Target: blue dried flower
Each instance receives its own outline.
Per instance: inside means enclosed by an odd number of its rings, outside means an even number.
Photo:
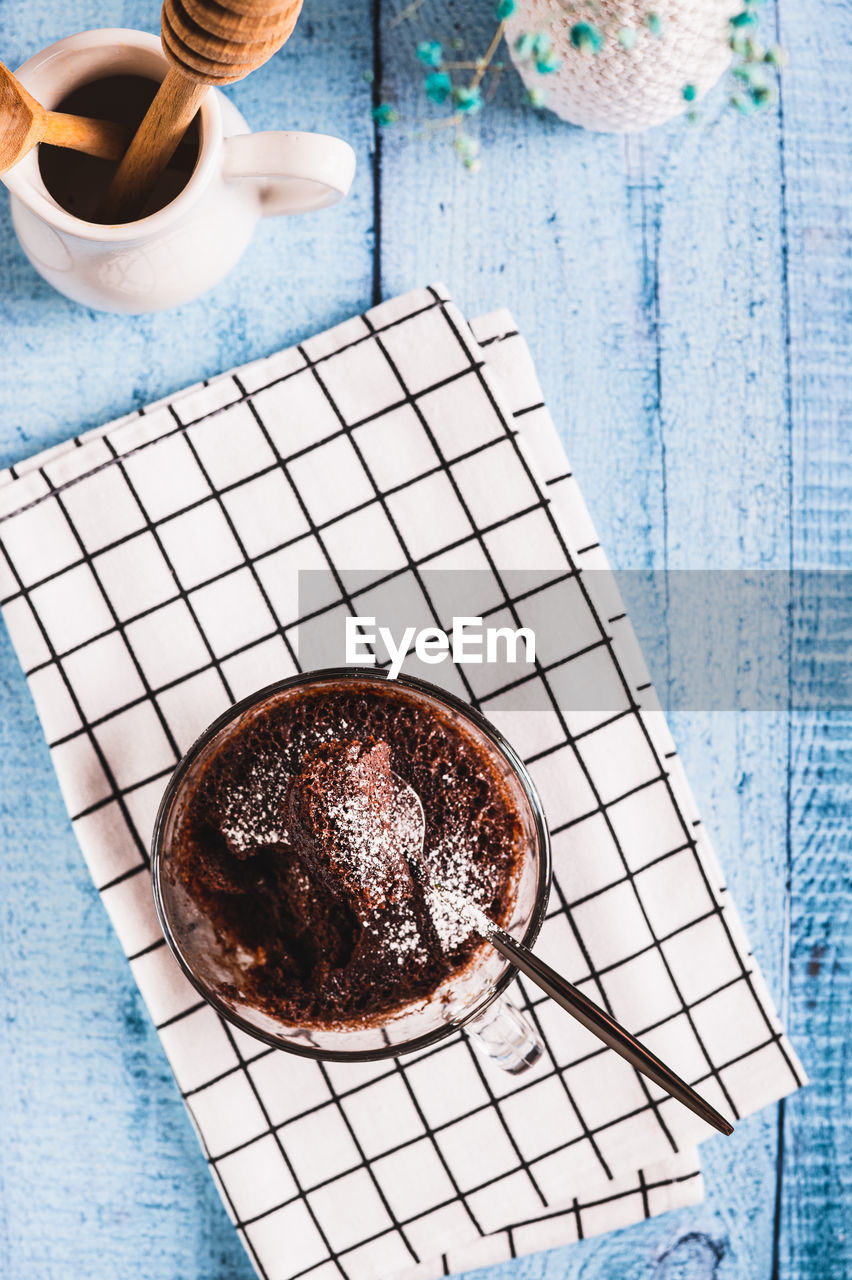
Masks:
[[[789,59],[785,50],[779,46],[773,46],[768,50],[764,56],[764,62],[777,68],[784,68],[788,63]]]
[[[581,52],[597,54],[603,46],[603,35],[593,24],[586,22],[580,22],[571,27],[570,34],[571,44]]]
[[[741,32],[753,29],[757,23],[756,15],[746,10],[730,18],[729,22],[732,28]]]
[[[527,60],[534,52],[536,38],[533,32],[525,32],[520,35],[515,43],[515,50],[521,60]]]
[[[444,72],[433,72],[424,80],[424,87],[427,97],[433,102],[441,104],[446,101],[452,91],[452,85],[449,75]]]
[[[636,31],[629,28],[621,28],[618,33],[618,40],[621,46],[626,50],[631,50],[635,45],[637,39],[637,35]]]
[[[732,75],[752,89],[762,88],[768,85],[763,67],[759,64],[753,63],[746,63],[732,69]]]
[[[547,55],[536,60],[536,68],[539,73],[547,74],[557,71],[561,64],[561,60],[555,52],[551,51]]]
[[[537,110],[543,108],[546,104],[547,94],[546,90],[539,88],[531,88],[526,91],[525,96],[525,100],[528,105]]]
[[[734,94],[730,100],[731,105],[741,114],[749,114],[753,109],[754,104],[750,98],[740,94]]]
[[[658,38],[662,38],[664,31],[664,24],[663,20],[657,12],[651,12],[646,15],[646,25],[651,34]]]
[[[682,90],[682,96],[686,102],[692,102],[696,99],[697,91],[695,84],[685,84]]]
[[[479,152],[479,144],[477,141],[466,134],[459,134],[455,139],[453,145],[455,150],[459,156],[466,164],[473,161],[477,156]]]
[[[495,9],[495,16],[498,21],[504,21],[514,14],[516,7],[516,0],[498,0]]]
[[[441,43],[436,40],[429,40],[418,43],[417,50],[417,57],[424,65],[435,68],[439,67],[443,61],[443,51]]]
[[[483,104],[481,90],[477,87],[473,88],[460,86],[452,89],[453,100],[457,109],[461,112],[467,114],[474,114],[481,110]]]
[[[748,61],[763,61],[765,54],[765,50],[758,40],[748,37],[744,41],[745,57]]]
[[[394,124],[398,121],[399,117],[397,110],[390,103],[381,103],[372,109],[372,117],[379,126],[389,126]]]

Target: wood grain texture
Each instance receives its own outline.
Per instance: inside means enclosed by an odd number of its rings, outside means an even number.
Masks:
[[[42,139],[47,127],[47,112],[23,87],[4,65],[0,63],[0,115],[3,125],[0,135],[0,172],[5,172]]]
[[[4,629],[0,627],[0,984],[0,1276],[13,1280],[250,1280],[254,1273],[222,1207],[157,1038],[72,836],[34,711]],[[319,21],[300,22],[287,48],[230,93],[253,127],[315,130],[347,137],[358,153],[359,168],[351,194],[339,207],[314,217],[262,222],[240,268],[203,300],[174,312],[132,320],[86,311],[60,298],[33,272],[16,243],[4,192],[0,202],[0,349],[16,377],[0,379],[0,466],[189,383],[282,347],[369,305],[371,285],[370,89],[361,76],[371,59],[369,5],[358,0],[345,6],[317,3]],[[70,0],[66,6],[3,0],[4,56],[13,67],[56,38],[91,26],[159,27],[157,0]],[[333,94],[328,91],[328,49],[335,49]]]
[[[122,155],[129,140],[128,131],[120,124],[59,112],[48,112],[43,140],[52,145],[79,151],[110,160],[118,160]]]
[[[191,78],[203,78],[215,83],[237,80],[263,64],[290,37],[301,9],[301,0],[290,0],[273,8],[264,0],[220,5],[217,0],[193,0],[192,12],[179,0],[164,0],[161,32],[165,49],[176,66],[183,67]]]
[[[417,277],[444,276],[469,311],[507,297],[525,334],[534,335],[535,359],[604,545],[618,567],[786,567],[789,547],[789,428],[785,412],[778,125],[765,118],[755,130],[728,115],[719,95],[705,108],[709,123],[692,131],[679,122],[641,138],[625,140],[581,133],[517,110],[489,129],[481,173],[471,183],[444,140],[415,146],[385,134],[382,211],[383,293],[398,291],[414,259]],[[768,1277],[772,1265],[777,1154],[777,1112],[768,1112],[741,1125],[733,1141],[706,1147],[708,1202],[703,1208],[552,1254],[546,1263],[508,1265],[494,1276],[726,1277]],[[675,735],[764,970],[777,998],[782,991],[787,723],[768,714],[673,716]],[[396,32],[382,60],[391,95],[414,78]],[[422,100],[403,98],[411,114],[422,112]]]
[[[0,462],[7,462],[227,366],[272,350],[390,294],[440,277],[470,315],[508,303],[530,340],[542,381],[604,544],[617,567],[850,566],[850,291],[852,55],[844,0],[782,0],[781,28],[792,55],[780,109],[748,122],[730,117],[716,93],[695,129],[677,123],[632,141],[586,134],[524,110],[509,81],[506,104],[482,117],[483,171],[471,181],[445,139],[412,143],[401,125],[374,144],[366,70],[375,71],[374,97],[395,101],[409,120],[425,115],[413,47],[419,37],[491,31],[492,0],[426,0],[423,26],[387,27],[404,0],[312,0],[285,52],[230,92],[253,126],[316,128],[348,137],[359,152],[354,194],[331,215],[262,226],[241,267],[208,298],[168,315],[129,320],[85,312],[53,294],[29,268],[15,244],[5,205],[0,212],[0,323],[17,379],[0,386]],[[212,1187],[156,1040],[70,835],[27,691],[3,636],[0,647],[3,938],[0,979],[8,1004],[0,1035],[4,1106],[0,1127],[0,1273],[18,1279],[244,1280],[252,1274]],[[845,867],[851,724],[822,716],[681,712],[673,718],[675,736],[762,967],[814,1081],[808,1089],[705,1147],[707,1203],[620,1233],[475,1274],[490,1280],[841,1280],[850,1274],[848,1076],[850,954]],[[157,0],[69,0],[61,15],[52,0],[3,0],[6,55],[12,65],[67,30],[111,23],[157,29]],[[654,675],[666,681],[665,645]]]
[[[848,8],[834,0],[818,24],[811,25],[796,5],[784,6],[779,23],[784,39],[802,50],[799,73],[785,85],[782,102],[783,184],[786,215],[789,419],[791,432],[791,554],[795,563],[813,569],[848,566],[852,557],[852,333],[848,302],[852,289],[852,190],[848,181],[849,143],[837,119],[848,120],[852,94],[852,47],[836,35],[848,18]],[[790,726],[789,835],[790,956],[788,986],[789,1027],[808,1043],[805,1060],[816,1084],[783,1111],[781,1177],[774,1280],[850,1274],[852,1179],[849,1154],[852,933],[850,878],[849,770],[852,759],[852,718],[837,712],[826,716],[796,715]]]

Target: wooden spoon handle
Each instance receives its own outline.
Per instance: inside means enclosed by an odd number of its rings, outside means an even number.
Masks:
[[[124,126],[110,121],[105,121],[59,112],[47,112],[46,127],[41,139],[43,143],[83,152],[90,155],[113,161],[121,159],[130,141],[130,130]]]
[[[167,73],[148,111],[118,167],[106,196],[105,215],[109,221],[118,222],[130,219],[137,213],[145,197],[167,165],[208,91],[208,85],[188,79],[178,67],[171,67]]]

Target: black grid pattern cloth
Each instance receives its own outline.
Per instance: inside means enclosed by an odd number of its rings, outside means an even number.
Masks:
[[[637,1034],[720,1110],[737,1119],[804,1083],[736,915],[589,517],[542,399],[527,348],[505,311],[468,325],[440,286],[399,297],[312,339],[45,452],[0,475],[0,589],[5,620],[29,683],[79,842],[156,1025],[221,1194],[260,1276],[268,1280],[424,1280],[612,1229],[701,1198],[696,1146],[711,1131],[635,1072],[535,989],[519,981],[514,994],[543,1039],[544,1053],[532,1069],[513,1077],[477,1055],[461,1033],[404,1061],[323,1065],[268,1048],[225,1024],[184,979],[164,943],[153,908],[148,858],[154,816],[167,778],[196,735],[233,701],[278,678],[311,668],[311,626],[299,626],[299,570],[327,570],[334,589],[323,620],[370,612],[376,591],[408,592],[432,625],[451,626],[426,586],[430,569],[485,570],[499,597],[475,611],[541,629],[543,640],[523,683],[536,693],[534,713],[455,666],[455,687],[501,726],[529,765],[551,824],[556,875],[538,951]],[[564,690],[594,678],[611,689],[609,709],[576,711]],[[541,587],[512,595],[513,571],[547,568]]]

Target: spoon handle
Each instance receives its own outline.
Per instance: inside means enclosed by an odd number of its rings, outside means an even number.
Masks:
[[[111,222],[127,221],[139,216],[146,197],[169,162],[188,127],[208,92],[209,85],[187,78],[178,67],[170,67],[148,111],[122,157],[105,196],[103,210],[105,218]]]
[[[577,988],[502,929],[495,926],[488,933],[488,940],[503,956],[591,1032],[648,1078],[720,1132],[729,1136],[733,1131],[733,1126],[652,1053]]]
[[[61,112],[46,112],[46,128],[41,141],[47,144],[79,151],[104,159],[118,161],[123,156],[129,141],[129,130],[120,124],[109,121],[103,121]]]

